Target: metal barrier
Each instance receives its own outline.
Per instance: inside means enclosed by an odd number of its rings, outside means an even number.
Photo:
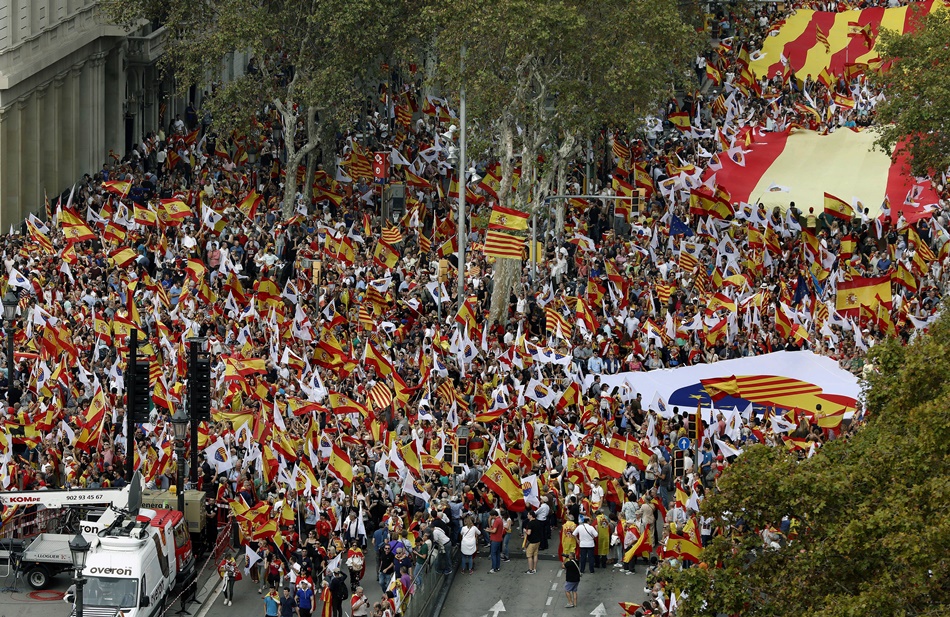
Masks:
[[[5,521],[0,529],[0,539],[11,538],[20,539],[31,538],[42,533],[58,533],[61,527],[60,517],[65,515],[65,510],[45,508],[40,510],[16,514]]]
[[[437,597],[446,581],[446,575],[439,570],[439,552],[434,552],[428,556],[415,584],[415,592],[407,597],[403,602],[401,614],[405,617],[424,617],[430,614]],[[443,566],[447,569],[454,569],[459,557],[459,546],[450,546],[445,556],[446,562]]]

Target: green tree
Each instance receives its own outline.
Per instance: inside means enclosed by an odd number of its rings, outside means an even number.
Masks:
[[[922,27],[915,32],[902,35],[886,30],[882,32],[875,48],[879,53],[886,69],[872,76],[875,85],[883,89],[884,101],[877,105],[877,145],[890,154],[898,144],[906,144],[911,158],[911,168],[915,175],[924,176],[939,173],[950,167],[950,68],[950,12],[939,10],[923,18]]]
[[[804,461],[780,448],[750,446],[719,480],[717,493],[708,496],[701,510],[732,532],[715,539],[702,555],[707,567],[689,569],[672,575],[672,585],[686,594],[679,614],[686,617],[719,613],[759,616],[947,615],[950,608],[950,417],[945,411],[950,403],[950,318],[944,316],[923,336],[907,347],[892,339],[873,348],[869,358],[873,366],[866,397],[870,418],[850,439],[830,442]],[[766,550],[757,531],[779,524],[784,515],[799,522],[798,537],[779,550]]]
[[[386,76],[380,73],[383,63],[396,64],[412,48],[413,24],[418,23],[418,3],[408,0],[211,0],[202,3],[187,0],[104,0],[103,9],[114,21],[156,20],[169,30],[165,64],[175,72],[178,84],[184,91],[193,84],[203,85],[218,80],[222,66],[233,52],[249,52],[255,60],[256,70],[219,84],[207,103],[218,131],[250,130],[253,116],[266,107],[277,111],[286,137],[287,170],[282,210],[285,218],[293,214],[297,180],[295,169],[325,140],[330,159],[335,155],[333,137],[335,127],[352,125],[365,99]]]
[[[502,177],[499,198],[502,205],[534,213],[552,189],[563,189],[567,161],[575,156],[593,131],[603,126],[634,128],[666,97],[671,96],[674,83],[681,80],[700,41],[693,27],[685,21],[676,4],[661,0],[511,0],[499,3],[487,0],[462,0],[450,3],[433,3],[429,9],[439,67],[435,78],[445,93],[457,94],[464,79],[468,112],[479,144],[484,143],[491,157],[500,161]],[[510,292],[520,273],[520,261],[511,259],[496,260],[489,321],[497,322],[505,320]],[[514,169],[520,164],[522,182],[512,191]],[[459,59],[462,46],[467,50],[463,70]],[[543,153],[544,165],[539,168],[538,159]]]

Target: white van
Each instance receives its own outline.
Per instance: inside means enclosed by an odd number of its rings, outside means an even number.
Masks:
[[[150,524],[154,513],[148,510],[141,510],[135,520],[129,520],[123,525],[115,526],[102,532],[93,540],[83,573],[86,582],[83,589],[83,607],[119,608],[125,617],[157,617],[163,613],[168,594],[174,584],[176,577],[174,543],[164,538],[167,530]],[[67,593],[66,602],[74,601],[73,593]]]

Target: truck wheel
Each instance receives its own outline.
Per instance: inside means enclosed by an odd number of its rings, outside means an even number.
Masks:
[[[33,567],[27,572],[26,576],[28,584],[35,590],[41,590],[46,588],[50,579],[49,573],[45,567],[37,565]]]

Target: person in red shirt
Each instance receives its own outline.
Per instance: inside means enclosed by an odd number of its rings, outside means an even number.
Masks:
[[[315,527],[320,544],[325,547],[328,546],[330,534],[332,530],[329,522],[326,518],[322,518],[316,522]]]
[[[488,529],[490,542],[490,551],[492,567],[489,573],[496,573],[500,571],[501,557],[501,548],[505,532],[504,523],[497,510],[492,510],[490,513]]]

